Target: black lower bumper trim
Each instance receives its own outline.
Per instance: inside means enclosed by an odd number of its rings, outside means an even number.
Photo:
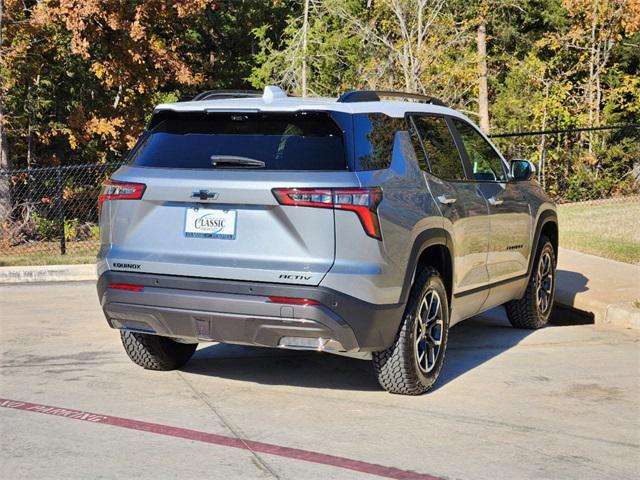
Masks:
[[[312,299],[317,301],[329,309],[352,331],[360,351],[377,351],[386,349],[392,344],[398,331],[404,310],[404,304],[376,305],[325,287],[238,281],[129,272],[123,272],[109,270],[100,275],[97,285],[98,294],[106,314],[105,295],[109,283],[120,283],[140,285],[157,288],[223,294],[260,296],[264,297],[275,296]]]

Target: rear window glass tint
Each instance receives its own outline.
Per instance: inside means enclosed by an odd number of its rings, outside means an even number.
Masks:
[[[412,122],[409,122],[410,133],[412,142],[416,156],[417,161],[420,169],[424,171],[429,171],[429,167],[421,141],[421,140]]]
[[[171,114],[154,119],[154,125],[131,154],[131,163],[137,166],[196,169],[213,169],[212,156],[246,157],[264,162],[266,170],[347,170],[342,131],[328,114],[312,112],[291,114],[235,113],[215,114]]]
[[[408,130],[404,119],[391,117],[381,113],[371,113],[369,114],[356,114],[353,116],[354,126],[356,166],[358,170],[372,170],[389,168],[391,161],[395,135],[396,131],[403,130]]]
[[[422,141],[431,173],[443,179],[454,181],[465,180],[465,174],[462,162],[457,148],[445,119],[441,117],[422,115],[413,115],[413,119]]]

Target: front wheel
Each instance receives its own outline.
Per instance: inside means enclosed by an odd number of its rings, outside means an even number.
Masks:
[[[516,328],[531,329],[537,329],[545,326],[548,322],[552,311],[555,293],[556,273],[556,260],[554,247],[548,237],[541,236],[537,250],[535,260],[525,293],[521,299],[511,301],[505,304],[506,313],[511,324]]]
[[[186,344],[177,342],[167,337],[126,331],[120,330],[122,343],[127,354],[132,361],[145,369],[166,371],[175,369],[184,365],[191,357],[196,350],[197,344]]]
[[[418,395],[427,392],[436,382],[443,365],[448,336],[449,316],[447,293],[440,275],[435,269],[428,267],[419,274],[414,283],[401,327],[394,344],[385,351],[373,353],[373,363],[380,385],[389,392],[410,395]]]

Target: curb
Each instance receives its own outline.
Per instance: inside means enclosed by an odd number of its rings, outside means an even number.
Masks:
[[[589,306],[585,305],[584,302],[578,302],[578,307],[572,302],[558,297],[560,292],[557,291],[554,306],[554,311],[559,315],[572,317],[567,324],[591,323],[598,325],[607,325],[640,330],[640,308],[636,307],[633,302],[628,302],[606,305],[608,304],[594,302]]]
[[[563,282],[558,282],[556,292],[555,307],[559,307],[562,317],[571,316],[574,322],[579,318],[598,325],[611,325],[640,330],[640,308],[637,302],[632,301],[613,303],[608,303],[586,296],[576,297],[575,291],[570,288],[562,289]],[[96,264],[80,264],[78,265],[22,266],[18,267],[0,267],[0,284],[11,284],[51,282],[97,281]]]
[[[567,310],[571,310],[576,314],[591,318],[591,322],[597,325],[607,325],[640,330],[640,266],[616,261],[560,247],[556,288],[555,304]]]
[[[80,264],[78,265],[58,265],[36,266],[0,267],[0,283],[10,284],[48,282],[88,281],[97,279],[96,264]]]
[[[636,302],[627,302],[625,303],[608,305],[604,324],[619,325],[628,328],[636,329],[640,330],[640,308],[636,307]]]

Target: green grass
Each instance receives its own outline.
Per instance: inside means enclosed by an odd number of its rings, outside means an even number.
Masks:
[[[34,253],[34,254],[15,256],[0,256],[0,266],[17,266],[40,265],[54,265],[77,264],[88,264],[96,262],[96,255],[82,255],[72,254],[62,255],[58,254]]]
[[[585,205],[575,204],[567,204],[558,206],[560,237],[560,245],[567,248],[624,262],[640,265],[640,203],[637,199],[624,202]]]
[[[624,262],[640,265],[640,201],[636,199],[624,202],[596,204],[567,204],[558,206],[560,227],[560,244],[564,247]],[[67,244],[68,253],[64,256],[57,253],[59,246],[58,242],[41,242],[34,244],[27,244],[0,250],[0,266],[73,264],[94,263],[98,247],[98,240],[79,242],[71,242]]]
[[[44,265],[79,264],[95,263],[99,244],[97,240],[90,241],[76,241],[67,243],[67,252],[64,256],[59,253],[59,242],[55,241],[47,242],[43,242],[27,243],[12,247],[0,248],[0,266]]]

